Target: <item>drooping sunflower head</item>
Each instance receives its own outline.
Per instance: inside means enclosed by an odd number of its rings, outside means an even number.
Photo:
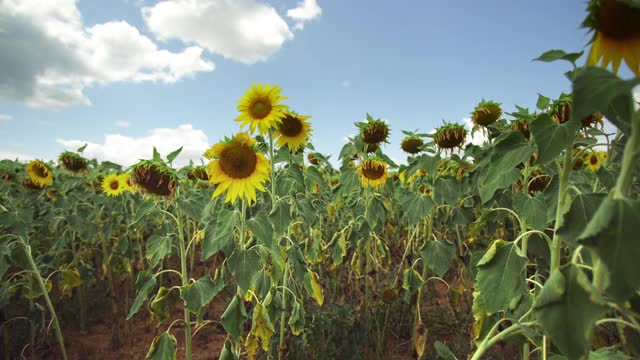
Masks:
[[[177,187],[178,177],[174,170],[167,166],[164,162],[156,160],[143,160],[132,166],[132,175],[134,187],[136,186],[145,193],[166,197],[172,197]]]
[[[275,132],[276,144],[282,147],[287,146],[290,152],[296,152],[303,148],[308,142],[311,132],[310,124],[307,120],[311,116],[303,116],[291,111],[285,111],[280,123],[278,124]]]
[[[253,83],[251,88],[246,90],[245,95],[239,100],[237,110],[241,113],[235,120],[241,123],[241,127],[249,125],[251,134],[257,127],[260,134],[265,134],[271,129],[276,129],[285,113],[284,112],[289,106],[279,103],[287,98],[280,95],[282,89],[276,85],[267,84],[262,86],[261,82],[257,84]]]
[[[538,192],[544,191],[550,182],[551,181],[551,177],[543,173],[540,167],[534,165],[531,169],[530,177],[528,181],[528,190],[530,194]]]
[[[195,181],[201,180],[204,181],[208,181],[209,179],[205,166],[195,166],[188,170],[187,175],[188,179]]]
[[[487,126],[494,123],[499,119],[502,114],[502,110],[500,107],[501,104],[496,102],[483,100],[475,109],[472,113],[472,120],[476,126]]]
[[[596,127],[597,126],[603,127],[604,125],[603,114],[598,112],[587,116],[581,119],[581,126],[584,130]]]
[[[622,59],[635,75],[640,77],[640,29],[640,7],[637,2],[614,0],[590,0],[588,8],[588,15],[583,23],[584,27],[590,28],[594,33],[591,43],[591,49],[587,61],[587,66],[596,66],[602,59],[601,66],[606,69],[611,62],[614,74],[618,72]]]
[[[607,155],[607,151],[590,151],[586,156],[586,161],[584,161],[585,164],[592,172],[596,172],[602,165],[606,159]]]
[[[111,173],[103,178],[101,186],[104,194],[112,197],[116,197],[121,195],[125,190],[125,185],[121,176],[115,173]]]
[[[424,145],[424,141],[418,136],[416,135],[412,135],[406,137],[402,140],[401,145],[402,150],[410,154],[416,154],[422,151],[422,146]]]
[[[318,158],[315,153],[309,153],[307,156],[308,161],[313,165],[319,165],[320,161]]]
[[[390,130],[388,125],[385,121],[378,119],[374,119],[367,113],[367,121],[357,124],[360,129],[360,135],[364,143],[368,144],[375,145],[379,144],[383,142],[387,142]]]
[[[39,160],[32,160],[26,165],[26,170],[32,182],[42,187],[53,184],[53,174],[47,165],[43,162]]]
[[[206,168],[211,184],[218,185],[212,196],[216,197],[226,192],[225,202],[234,202],[238,199],[247,199],[250,203],[256,201],[256,189],[265,192],[264,184],[270,178],[270,162],[257,148],[253,139],[245,132],[239,132],[234,136],[214,145],[205,152],[205,157],[211,160]]]
[[[81,156],[73,152],[65,151],[59,157],[59,162],[62,167],[66,170],[74,174],[80,174],[84,172],[87,168],[88,164],[87,160]]]
[[[463,125],[459,124],[451,123],[444,123],[446,124],[437,129],[434,139],[435,143],[441,148],[446,149],[452,149],[457,147],[461,147],[465,140],[467,132]]]
[[[514,132],[520,132],[526,139],[530,139],[530,135],[529,122],[525,119],[519,119],[521,120],[516,120],[510,123],[510,130]]]
[[[554,101],[552,108],[553,109],[552,116],[552,121],[558,124],[563,124],[570,120],[572,104],[572,100],[571,95],[562,93],[558,100]]]
[[[27,189],[32,190],[38,191],[44,189],[44,186],[42,186],[32,181],[31,178],[24,178],[21,183],[23,187]]]
[[[371,187],[377,190],[386,183],[388,175],[387,165],[385,161],[377,157],[368,157],[363,160],[358,167],[358,173],[363,187]]]

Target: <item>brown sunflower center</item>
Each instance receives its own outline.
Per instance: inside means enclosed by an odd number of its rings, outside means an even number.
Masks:
[[[362,174],[368,179],[373,180],[375,180],[380,178],[384,175],[385,171],[385,167],[382,165],[374,163],[368,163],[363,166]]]
[[[292,115],[286,115],[282,120],[281,124],[279,125],[279,129],[280,133],[287,137],[295,137],[301,134],[303,130],[303,126],[302,121],[298,118]]]
[[[238,143],[230,145],[221,152],[219,160],[220,167],[225,174],[235,179],[240,179],[248,177],[254,173],[257,165],[257,155],[250,146]]]
[[[113,190],[117,190],[119,188],[119,184],[118,181],[111,181],[109,185],[109,187]]]
[[[589,161],[591,165],[596,165],[599,161],[599,160],[596,154],[592,154],[590,157]]]
[[[48,175],[48,170],[42,165],[38,163],[35,163],[33,167],[33,172],[37,177],[42,178],[46,178]]]
[[[616,39],[640,38],[640,8],[628,5],[619,0],[600,0],[595,14],[595,18],[599,31],[608,37]]]
[[[266,99],[262,98],[257,98],[259,99],[254,100],[249,107],[250,112],[252,117],[258,119],[262,119],[266,117],[271,111],[272,107],[270,102]]]
[[[382,123],[371,123],[364,128],[362,132],[362,137],[363,141],[369,144],[377,144],[386,140],[388,135],[388,129],[386,125]]]

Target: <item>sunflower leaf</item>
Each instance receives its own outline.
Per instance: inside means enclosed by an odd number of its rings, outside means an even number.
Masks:
[[[220,320],[221,323],[228,334],[237,339],[242,335],[242,329],[243,325],[248,319],[248,317],[244,303],[241,297],[237,295],[235,295],[227,307]]]
[[[169,360],[176,359],[177,349],[177,341],[175,337],[168,332],[164,332],[162,335],[155,337],[146,355],[146,359],[159,360]]]
[[[153,161],[163,162],[161,156],[155,147],[153,147]]]
[[[138,275],[136,282],[137,294],[129,313],[127,317],[128,321],[132,316],[136,314],[144,302],[144,301],[148,299],[150,293],[156,285],[156,279],[154,275],[152,275],[150,271],[141,271]]]
[[[216,295],[217,295],[223,290],[226,285],[223,277],[219,277],[215,283],[209,275],[208,275],[188,285],[180,287],[180,297],[184,300],[186,308],[193,313],[198,313],[202,307],[210,303]]]
[[[551,62],[559,60],[563,60],[568,61],[574,64],[576,60],[583,55],[584,51],[577,53],[567,53],[563,50],[558,49],[554,49],[545,52],[537,58],[533,59],[533,61]]]
[[[530,128],[538,148],[538,154],[537,163],[542,165],[552,161],[565,149],[574,142],[576,132],[580,129],[580,121],[572,119],[562,124],[557,124],[553,122],[551,116],[545,113],[538,116],[535,120],[531,122]]]
[[[253,276],[260,271],[261,263],[261,258],[255,249],[250,249],[248,250],[236,248],[227,260],[227,264],[231,272],[234,276],[237,284],[243,291],[249,290]]]
[[[170,165],[181,152],[183,149],[183,147],[180,147],[167,155],[167,160]]]
[[[79,153],[83,153],[83,152],[86,148],[88,145],[88,143],[86,143],[86,144],[76,150]]]

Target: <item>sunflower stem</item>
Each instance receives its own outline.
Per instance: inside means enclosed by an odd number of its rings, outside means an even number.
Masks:
[[[560,255],[562,242],[558,234],[558,229],[562,220],[565,207],[566,209],[565,203],[569,181],[569,176],[572,169],[573,157],[572,150],[573,152],[573,143],[568,145],[565,151],[565,157],[560,176],[557,205],[556,210],[556,216],[554,228],[554,234],[551,249],[551,273],[560,268]]]
[[[269,153],[271,169],[271,191],[272,209],[276,208],[275,207],[276,194],[275,173],[275,165],[274,152],[273,135],[273,131],[271,128],[269,131]]]
[[[187,260],[187,251],[184,238],[184,233],[180,208],[176,206],[176,221],[178,229],[178,235],[180,246],[181,274],[182,287],[188,285]],[[190,313],[185,305],[184,311],[185,333],[185,360],[191,360],[192,344]]]

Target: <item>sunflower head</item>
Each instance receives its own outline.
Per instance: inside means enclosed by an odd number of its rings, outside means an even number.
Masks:
[[[606,69],[611,62],[614,74],[618,72],[622,59],[636,76],[640,76],[640,40],[640,7],[637,2],[633,5],[631,1],[611,0],[590,0],[588,7],[588,15],[582,25],[593,31],[594,35],[591,41],[591,49],[587,61],[587,66],[595,66],[602,60],[601,66]]]
[[[406,137],[402,140],[401,145],[402,150],[410,154],[416,154],[422,151],[422,146],[424,145],[424,141],[419,136],[415,135],[411,135]]]
[[[501,104],[496,102],[483,100],[475,109],[472,113],[472,120],[476,126],[487,126],[494,123],[499,119],[502,114],[502,110],[500,107]]]
[[[62,167],[66,170],[74,174],[79,174],[83,172],[87,169],[88,163],[86,159],[79,155],[73,152],[65,151],[59,157],[59,162]]]
[[[571,95],[566,94],[562,94],[558,100],[554,102],[552,107],[553,111],[552,115],[552,119],[555,123],[559,124],[563,124],[569,121],[571,114],[572,102]]]
[[[526,139],[530,139],[530,135],[529,122],[525,119],[519,119],[521,120],[516,120],[510,123],[510,130],[514,132],[520,132]]]
[[[250,137],[248,133],[240,132],[234,136],[214,145],[205,152],[205,157],[211,160],[206,168],[211,184],[218,185],[212,196],[216,197],[226,192],[225,202],[235,202],[238,198],[249,200],[249,204],[256,201],[256,189],[265,192],[264,183],[269,180],[270,162],[264,155],[260,153],[255,145],[255,140]]]
[[[377,190],[384,185],[387,179],[388,175],[387,165],[385,161],[377,157],[368,157],[363,160],[357,168],[361,183],[362,183],[363,187],[372,187]]]
[[[125,172],[119,175],[120,179],[120,180],[125,192],[137,192],[138,188],[133,179],[133,175],[129,172]]]
[[[597,126],[604,127],[603,114],[598,112],[587,116],[581,119],[581,126],[584,130],[596,127]]]
[[[461,147],[465,140],[467,132],[463,125],[452,123],[444,123],[446,124],[437,129],[434,139],[435,143],[441,148],[446,149],[452,149],[457,147]]]
[[[339,178],[334,176],[330,180],[330,185],[332,186],[336,186],[338,185],[340,181]]]
[[[319,165],[320,161],[317,157],[315,153],[309,153],[307,156],[308,161],[313,165]]]
[[[311,116],[303,116],[291,111],[285,111],[280,123],[277,126],[275,133],[276,145],[281,146],[287,146],[290,152],[297,152],[305,147],[308,141],[311,133],[310,123],[307,121]]]
[[[201,180],[204,181],[208,181],[209,179],[205,166],[196,166],[188,170],[187,175],[188,179],[195,181]]]
[[[607,155],[607,151],[592,151],[587,154],[585,152],[585,156],[584,163],[592,172],[596,172],[602,165],[606,159]]]
[[[101,186],[103,193],[109,196],[114,197],[120,196],[125,190],[125,184],[121,176],[115,173],[111,173],[104,177],[102,181]]]
[[[39,160],[32,160],[26,165],[26,170],[32,182],[42,187],[53,184],[53,174],[47,165],[43,162]]]
[[[357,124],[360,129],[360,135],[364,143],[368,144],[375,145],[386,142],[389,135],[390,130],[388,125],[385,121],[378,119],[374,119],[367,113],[367,121]]]
[[[177,187],[178,177],[173,169],[167,166],[163,161],[153,160],[142,160],[132,167],[132,172],[133,184],[145,193],[150,194],[167,197],[172,197]]]
[[[32,181],[31,178],[24,178],[21,183],[22,186],[27,189],[32,190],[38,191],[44,189],[44,186],[42,186]]]
[[[280,95],[282,89],[276,85],[267,84],[262,86],[261,82],[257,84],[253,83],[251,88],[246,90],[245,95],[239,100],[237,110],[241,113],[235,120],[241,123],[241,127],[248,125],[252,134],[257,127],[260,134],[265,134],[271,129],[276,129],[285,113],[283,111],[289,107],[279,103],[287,98]]]
[[[537,192],[544,191],[548,185],[551,179],[551,177],[543,173],[540,168],[536,166],[537,167],[533,167],[533,171],[531,171],[528,186],[528,190],[530,194]]]

